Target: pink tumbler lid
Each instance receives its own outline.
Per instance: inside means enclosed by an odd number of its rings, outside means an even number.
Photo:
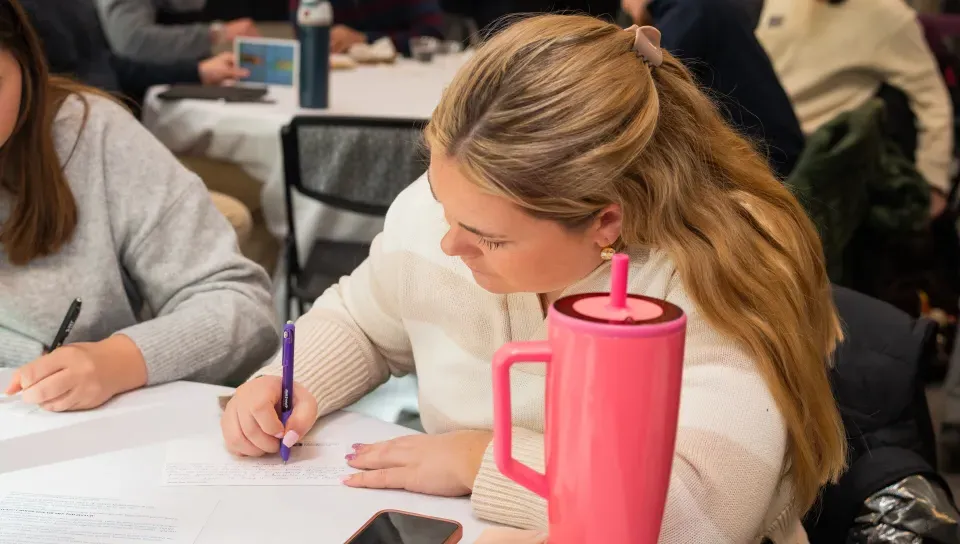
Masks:
[[[642,298],[627,296],[627,283],[629,268],[629,256],[622,254],[618,254],[613,257],[611,264],[611,285],[609,294],[596,294],[592,296],[581,298],[572,303],[572,309],[586,317],[610,323],[622,323],[627,324],[653,320],[663,315],[664,309],[658,304]]]

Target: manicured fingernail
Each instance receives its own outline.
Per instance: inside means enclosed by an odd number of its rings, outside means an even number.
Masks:
[[[343,483],[347,483],[352,479],[352,475],[348,475],[343,477],[342,476],[341,481]]]
[[[295,446],[300,437],[299,434],[294,431],[290,430],[284,435],[283,440],[283,445],[289,448]]]
[[[356,458],[356,454],[351,454],[353,453],[345,455],[345,459],[348,461],[351,461],[355,459]]]
[[[356,450],[360,450],[361,448],[365,447],[365,444],[359,443],[357,443],[352,445],[352,449]]]
[[[282,439],[284,437],[284,433],[282,432],[278,433],[273,436],[278,439]]]

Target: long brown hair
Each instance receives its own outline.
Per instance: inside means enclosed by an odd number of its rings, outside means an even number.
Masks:
[[[50,76],[41,43],[21,5],[15,0],[0,0],[0,49],[11,54],[19,64],[22,74],[21,104],[15,128],[0,150],[0,183],[13,199],[10,215],[0,227],[0,242],[10,262],[16,265],[24,265],[37,258],[54,254],[71,239],[77,224],[78,214],[75,200],[62,168],[70,158],[58,156],[54,139],[54,122],[59,109],[68,96],[76,95],[83,101],[84,94],[95,91],[66,79]]]
[[[717,110],[678,60],[665,52],[663,64],[651,70],[632,52],[634,33],[591,17],[551,15],[529,18],[513,24],[482,47],[447,88],[425,134],[430,147],[456,160],[468,179],[492,193],[506,197],[535,216],[579,228],[612,202],[623,207],[622,246],[658,248],[668,253],[700,314],[716,329],[737,342],[753,356],[785,422],[788,438],[787,468],[798,507],[809,509],[823,484],[836,480],[844,468],[846,440],[828,380],[828,364],[841,334],[818,234],[796,199],[783,187],[751,144],[725,124]]]

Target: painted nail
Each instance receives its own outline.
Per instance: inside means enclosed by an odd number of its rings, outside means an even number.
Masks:
[[[352,449],[357,450],[357,451],[366,446],[364,445],[366,444],[359,443],[357,443],[352,445]]]
[[[283,443],[286,447],[290,448],[295,446],[300,437],[299,434],[294,431],[290,430],[284,435],[283,439]]]
[[[282,432],[278,433],[273,436],[278,439],[282,439],[284,437],[284,433]]]
[[[356,454],[351,454],[353,453],[345,455],[345,459],[348,461],[353,461],[355,458],[356,460]]]

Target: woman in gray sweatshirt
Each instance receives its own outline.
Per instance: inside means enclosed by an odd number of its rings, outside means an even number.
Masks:
[[[1,0],[0,5],[0,367],[15,367],[11,381],[0,385],[9,395],[23,390],[23,400],[56,411],[95,408],[117,394],[143,386],[182,379],[221,382],[234,375],[248,374],[276,350],[278,339],[267,274],[258,266],[240,255],[232,228],[213,206],[201,181],[190,173],[125,110],[113,100],[70,81],[49,76],[38,40],[17,0]],[[65,346],[47,353],[68,308],[75,298],[82,298],[82,310]]]

